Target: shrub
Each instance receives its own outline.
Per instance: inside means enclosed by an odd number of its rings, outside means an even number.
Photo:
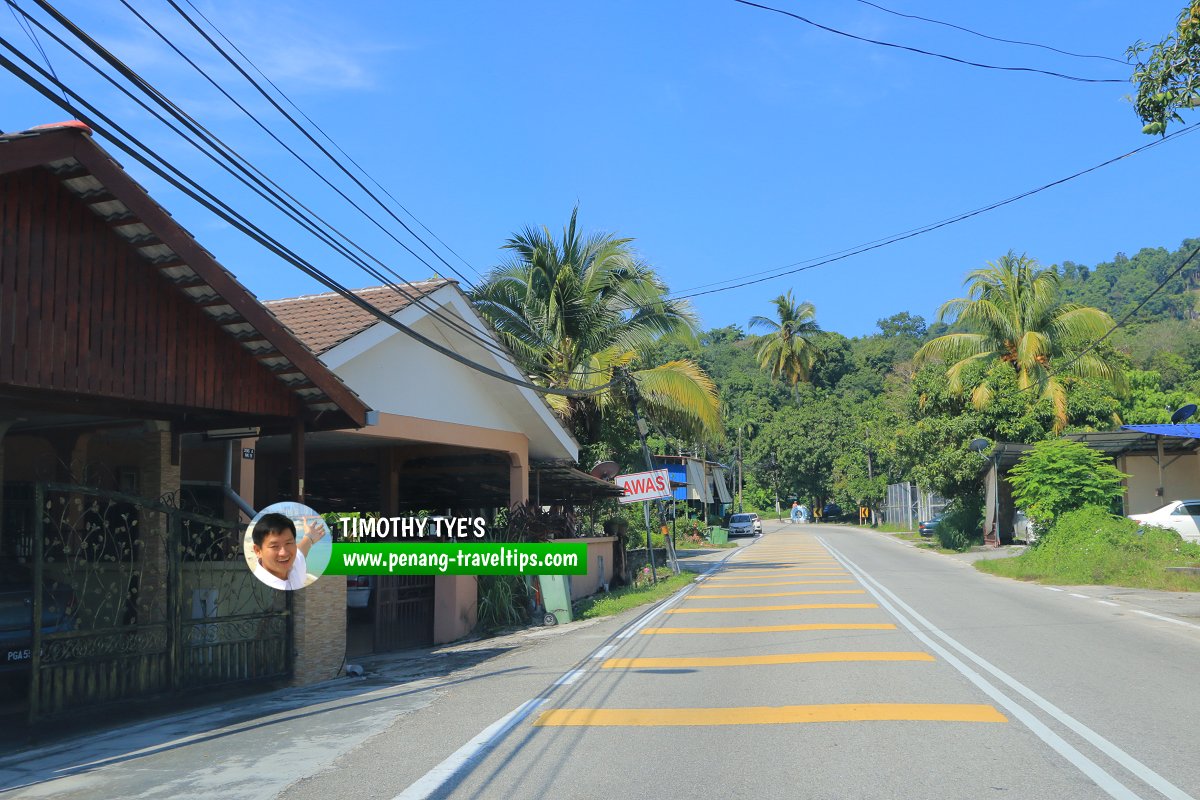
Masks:
[[[935,529],[935,533],[940,545],[944,548],[963,552],[970,548],[972,544],[982,541],[981,530],[981,500],[976,496],[967,496],[954,499],[946,508],[941,520]]]
[[[1008,474],[1016,503],[1026,509],[1031,519],[1044,528],[1052,526],[1060,514],[1088,506],[1108,507],[1123,494],[1122,480],[1129,477],[1107,462],[1101,453],[1081,443],[1063,439],[1041,441],[1024,455]]]
[[[523,624],[528,621],[528,593],[524,578],[516,575],[483,575],[478,577],[478,624],[483,630],[488,631],[510,626]]]
[[[1067,584],[1106,584],[1126,586],[1166,587],[1171,579],[1165,575],[1163,567],[1193,563],[1200,558],[1200,545],[1186,542],[1174,531],[1149,526],[1140,530],[1137,522],[1110,513],[1107,508],[1093,505],[1060,514],[1053,527],[1042,533],[1038,545],[1015,559],[998,561],[982,568],[1013,577],[1040,579]]]

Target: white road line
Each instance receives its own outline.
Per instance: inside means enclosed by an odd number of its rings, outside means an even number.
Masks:
[[[1060,588],[1052,587],[1043,587],[1050,591],[1058,592],[1062,592],[1066,590],[1064,590]]]
[[[719,570],[731,556],[739,552],[741,548],[732,550],[695,579],[692,583],[685,587],[644,615],[616,636],[618,640],[628,639],[635,635],[641,630],[656,616],[664,611],[670,606],[678,602],[711,575]]]
[[[546,697],[538,697],[524,704],[495,722],[448,757],[394,798],[394,800],[423,800],[438,790],[462,768],[487,750],[514,727],[524,720],[546,701]]]
[[[1133,609],[1132,613],[1138,614],[1147,617],[1174,624],[1200,630],[1200,626],[1180,620],[1164,616],[1141,610]]]
[[[567,673],[556,681],[553,685],[555,686],[570,685],[574,683],[585,674],[586,670],[584,668],[580,668]]]
[[[1134,775],[1170,800],[1196,800],[1144,764],[947,635],[855,564],[818,538],[860,581],[912,634],[940,654],[970,680],[1024,723],[1037,735],[1114,798],[1139,798],[1135,794],[1092,760],[1086,757],[1021,706],[926,636],[914,623],[919,624],[966,658],[1010,687],[1057,721],[1083,738]],[[910,616],[912,621],[902,615],[885,599],[885,595]]]
[[[1097,600],[1098,603],[1108,606],[1113,607],[1119,607],[1120,604],[1104,600]]]
[[[1090,599],[1090,597],[1086,595],[1078,593],[1070,593],[1069,592],[1070,596],[1083,599]]]
[[[408,787],[392,800],[424,800],[439,790],[471,763],[480,758],[511,730],[526,719],[549,699],[548,695],[554,687],[573,684],[586,672],[586,668],[578,668],[561,676],[549,689],[493,723]],[[669,606],[677,602],[698,584],[692,582],[627,627],[614,638],[627,639],[647,624],[650,620]],[[601,658],[615,648],[616,644],[600,646],[592,655],[592,659]],[[701,576],[705,577],[720,568],[727,559],[739,550],[733,550]]]

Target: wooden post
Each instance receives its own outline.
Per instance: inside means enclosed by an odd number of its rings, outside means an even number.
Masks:
[[[297,416],[293,421],[291,437],[292,479],[291,495],[294,502],[305,503],[305,430],[303,420]]]

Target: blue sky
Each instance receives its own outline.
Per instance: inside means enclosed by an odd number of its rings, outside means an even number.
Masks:
[[[528,224],[559,231],[577,202],[583,227],[633,237],[640,252],[676,291],[785,266],[924,225],[1047,183],[1150,142],[1128,103],[1129,84],[1085,84],[1032,74],[983,70],[849,40],[730,0],[682,2],[341,3],[333,15],[328,3],[192,0],[350,154],[474,268],[484,272],[499,261],[504,238]],[[1145,247],[1176,248],[1185,237],[1200,235],[1191,189],[1200,137],[1185,136],[1060,187],[940,231],[791,276],[694,300],[705,327],[742,324],[786,290],[814,303],[821,326],[852,336],[871,333],[876,320],[904,310],[932,318],[941,302],[959,294],[964,274],[1013,249],[1048,263],[1095,263]],[[195,74],[120,4],[61,0],[59,8],[262,169],[410,280],[430,272],[300,167]],[[1183,0],[1107,0],[989,4],[884,0],[881,5],[1006,37],[1121,58],[1135,39],[1157,40],[1172,27]],[[1128,66],[995,42],[891,15],[852,0],[776,1],[774,5],[854,33],[993,64],[1035,67],[1089,77],[1126,79]],[[66,82],[263,226],[352,287],[375,283],[270,210],[47,40],[50,61]],[[269,298],[322,290],[110,147],[129,171],[254,293]],[[160,0],[138,0],[136,7],[340,186],[347,184]],[[67,116],[10,75],[0,78],[0,130],[18,130]],[[28,53],[34,48],[9,14],[3,14],[0,35]],[[471,279],[476,273],[447,255]]]

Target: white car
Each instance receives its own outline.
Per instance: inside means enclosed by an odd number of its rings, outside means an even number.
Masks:
[[[744,535],[754,535],[762,533],[762,527],[761,520],[758,514],[754,513],[739,513],[731,516],[729,526],[729,536]]]
[[[1129,515],[1129,518],[1142,524],[1167,528],[1177,531],[1185,540],[1200,542],[1200,500],[1193,499],[1173,501],[1154,511],[1143,514]]]

